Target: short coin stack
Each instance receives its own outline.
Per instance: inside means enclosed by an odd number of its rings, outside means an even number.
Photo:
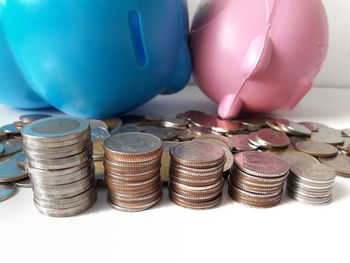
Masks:
[[[92,147],[89,122],[84,120],[70,117],[53,117],[43,119],[30,123],[23,128],[22,132],[24,148],[27,158],[26,168],[32,181],[34,196],[34,202],[38,210],[42,213],[50,216],[61,217],[76,215],[90,208],[96,202],[96,195],[94,171],[94,167],[92,161]]]
[[[231,173],[228,179],[229,185],[229,195],[235,200],[243,204],[253,207],[268,208],[276,205],[280,202],[285,180],[289,172],[290,165],[287,161],[283,160],[275,155],[270,153],[258,152],[240,152],[235,157],[235,162],[231,170]]]
[[[136,212],[148,209],[158,203],[162,197],[162,184],[160,176],[160,172],[162,152],[162,143],[160,139],[152,135],[143,133],[133,132],[129,133],[123,133],[114,135],[106,139],[104,146],[105,150],[105,158],[104,162],[105,170],[105,181],[109,191],[108,196],[108,203],[114,208],[121,211],[130,212]]]
[[[294,199],[302,203],[310,204],[315,205],[325,205],[329,204],[332,200],[332,191],[336,176],[336,172],[332,169],[322,164],[301,162],[293,164],[291,168],[291,172],[287,180],[287,187],[288,195]]]
[[[209,142],[199,141],[193,141],[189,142],[182,142],[170,149],[171,162],[170,167],[170,178],[169,191],[170,199],[176,204],[185,207],[195,209],[204,209],[213,207],[220,203],[222,196],[222,191],[224,182],[223,173],[223,167],[225,160],[225,153],[221,147]]]

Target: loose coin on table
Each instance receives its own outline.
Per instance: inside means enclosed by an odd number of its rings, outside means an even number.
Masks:
[[[0,130],[4,131],[7,135],[17,135],[21,133],[21,130],[12,124],[10,124],[0,127]]]
[[[14,140],[10,139],[11,140],[8,140],[1,142],[1,144],[4,148],[2,152],[1,154],[0,152],[0,157],[5,157],[10,156],[18,152],[22,151],[23,147],[23,145],[22,141],[18,140]]]
[[[338,175],[346,177],[350,177],[350,157],[345,155],[339,154],[335,157],[331,158],[319,158],[320,162],[329,167],[335,170]]]
[[[335,181],[336,175],[334,169],[328,167],[322,164],[300,163],[296,163],[291,166],[291,172],[287,180],[287,192],[290,197],[302,203],[314,205],[325,205],[329,204],[332,200],[332,196],[333,186]]]
[[[271,147],[279,148],[283,148],[288,146],[291,142],[288,136],[284,133],[277,131],[274,130],[270,128],[266,128],[266,129],[259,130],[256,134],[257,138],[257,141],[261,147],[264,146],[267,148],[273,148]]]
[[[130,212],[136,212],[148,209],[157,204],[162,199],[162,184],[160,176],[160,172],[162,152],[162,141],[158,138],[150,134],[142,133],[123,133],[114,135],[106,139],[104,146],[105,150],[105,157],[104,161],[105,171],[105,180],[108,190],[108,202],[111,207],[121,211]]]
[[[11,197],[16,191],[16,186],[12,183],[10,184],[0,184],[0,202],[1,202]]]
[[[16,155],[15,156],[11,156],[10,158],[3,160],[0,161],[0,183],[13,182],[28,177],[28,173],[24,170],[20,169],[17,164],[17,160]]]
[[[339,150],[335,147],[331,145],[323,143],[310,140],[308,141],[302,141],[295,144],[296,149],[299,151],[306,153],[315,157],[333,157],[337,155]]]
[[[92,149],[90,125],[88,121],[76,118],[63,116],[41,119],[30,123],[23,128],[22,133],[26,158],[26,169],[30,175],[34,196],[34,203],[38,210],[45,215],[57,217],[64,217],[76,215],[90,208],[96,202],[96,181],[94,173],[94,166],[92,160]]]
[[[41,119],[51,117],[50,115],[44,114],[25,114],[27,115],[23,115],[19,117],[19,118],[22,122],[26,124]]]
[[[170,149],[171,162],[170,169],[169,195],[171,200],[176,204],[187,208],[198,209],[205,209],[213,207],[219,204],[221,200],[224,181],[223,174],[223,168],[225,157],[224,150],[220,146],[204,141],[193,141],[189,142],[183,142],[178,144]]]
[[[228,192],[231,197],[238,202],[252,207],[267,208],[275,206],[280,202],[285,180],[289,172],[290,166],[288,162],[271,153],[259,152],[242,152],[235,155],[235,161],[228,179],[229,185]]]
[[[311,138],[312,141],[315,141],[333,145],[340,145],[344,143],[344,139],[341,135],[341,132],[337,130],[329,128],[322,128],[316,133],[312,133]]]

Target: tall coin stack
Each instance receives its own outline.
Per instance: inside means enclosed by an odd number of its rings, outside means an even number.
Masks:
[[[53,117],[43,119],[30,123],[23,128],[22,132],[24,147],[27,159],[26,168],[32,181],[34,196],[34,202],[38,210],[43,214],[56,217],[64,217],[76,215],[90,208],[96,202],[96,192],[95,185],[94,168],[92,160],[92,148],[89,122],[81,119],[66,117]]]
[[[162,141],[158,138],[149,134],[134,132],[124,133],[114,135],[106,139],[104,146],[105,150],[105,158],[104,162],[105,170],[105,181],[109,191],[107,199],[109,204],[114,208],[121,211],[130,212],[136,212],[148,209],[158,203],[162,197],[162,184],[160,176],[161,159],[163,150]]]
[[[235,200],[240,203],[253,207],[267,208],[275,206],[280,202],[285,181],[289,172],[290,166],[288,162],[271,153],[259,152],[241,152],[235,156],[235,161],[228,179],[229,185],[229,195]]]
[[[290,197],[302,203],[314,205],[326,205],[332,202],[332,198],[333,186],[335,182],[336,172],[331,168],[322,164],[302,162],[300,162],[292,165],[290,174],[287,180],[287,192]]]
[[[222,198],[222,192],[224,183],[223,172],[223,168],[225,160],[225,154],[221,147],[218,146],[209,142],[199,141],[192,141],[188,142],[184,142],[172,147],[170,150],[171,161],[170,168],[170,174],[169,195],[171,200],[176,204],[185,207],[195,209],[205,209],[213,207],[219,204]]]

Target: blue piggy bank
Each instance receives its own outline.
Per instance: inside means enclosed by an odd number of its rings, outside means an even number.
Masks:
[[[187,43],[188,25],[187,2],[182,0],[16,0],[0,1],[0,71],[1,94],[0,102],[16,107],[27,108],[39,108],[48,106],[47,103],[68,114],[83,117],[105,117],[123,113],[141,105],[160,94],[170,94],[180,91],[187,83],[191,73],[191,60]]]

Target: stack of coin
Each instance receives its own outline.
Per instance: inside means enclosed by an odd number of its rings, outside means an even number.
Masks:
[[[94,167],[92,161],[92,147],[89,122],[84,120],[70,117],[53,117],[39,120],[26,125],[22,131],[24,147],[27,159],[26,167],[32,182],[34,197],[34,202],[38,210],[42,213],[49,216],[62,217],[75,215],[84,211],[91,207],[96,200],[96,195],[94,171]]]
[[[109,191],[107,199],[109,204],[114,208],[121,211],[130,212],[135,212],[145,210],[157,204],[162,199],[162,184],[160,176],[160,172],[162,152],[162,143],[160,139],[150,134],[132,132],[130,133],[123,133],[114,135],[106,139],[104,146],[105,152],[105,158],[104,162],[105,170],[105,181]]]
[[[176,204],[185,207],[195,209],[203,209],[210,208],[219,204],[222,198],[222,191],[224,182],[223,173],[223,168],[225,161],[225,154],[222,148],[212,143],[198,140],[199,141],[183,142],[178,144],[170,149],[171,162],[170,167],[170,174],[169,195],[171,200]]]
[[[285,180],[289,172],[290,166],[288,162],[271,153],[259,152],[254,152],[244,152],[238,153],[235,157],[235,161],[228,179],[229,185],[229,195],[235,200],[243,204],[253,207],[267,208],[275,206],[280,202]]]
[[[287,180],[287,192],[290,197],[302,203],[310,204],[315,205],[326,205],[332,202],[332,194],[334,182],[335,182],[336,174],[335,170],[322,164],[308,163],[303,163],[297,163],[293,164],[291,168],[291,172]]]

